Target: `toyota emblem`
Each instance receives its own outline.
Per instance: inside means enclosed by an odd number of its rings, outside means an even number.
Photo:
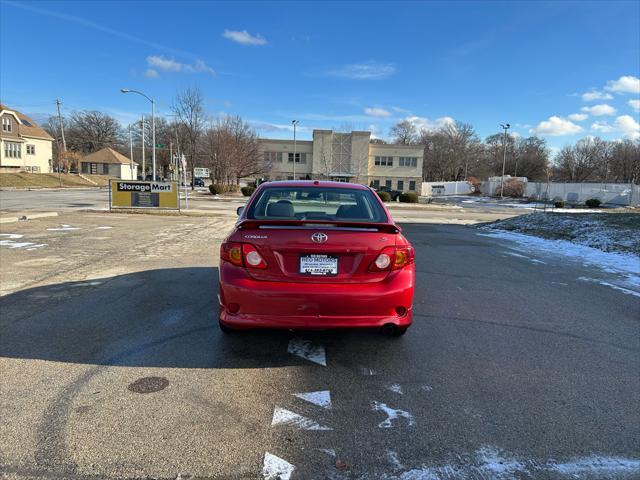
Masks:
[[[327,241],[328,240],[328,236],[326,234],[317,232],[319,233],[316,233],[312,234],[311,238],[314,242],[319,243],[323,243]]]

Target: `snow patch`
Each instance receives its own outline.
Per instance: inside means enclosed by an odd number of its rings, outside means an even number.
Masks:
[[[578,280],[583,281],[597,283],[604,286],[611,288],[626,294],[638,297],[640,297],[640,292],[639,292],[626,288],[601,280],[591,278],[583,277],[578,277]]]
[[[60,227],[50,228],[47,229],[47,231],[67,231],[78,230],[81,228],[75,227],[70,226],[72,225],[62,224]]]
[[[512,241],[527,249],[548,255],[555,255],[568,257],[577,260],[586,265],[597,267],[608,272],[623,275],[630,284],[640,287],[640,259],[634,255],[625,253],[605,252],[598,249],[561,240],[555,240],[545,239],[524,234],[505,231],[497,231],[490,233],[480,233],[479,235]]]
[[[22,238],[25,236],[21,234],[13,234],[7,233],[3,233],[1,234],[0,235],[2,237],[6,237],[13,240]]]
[[[618,457],[608,457],[592,456],[588,457],[578,458],[566,463],[554,464],[549,464],[549,469],[565,475],[570,475],[576,478],[581,478],[587,474],[590,478],[597,478],[624,473],[640,473],[640,460],[635,460]]]
[[[406,419],[408,426],[412,426],[415,425],[415,420],[413,416],[408,412],[403,410],[397,409],[392,408],[381,402],[373,401],[372,404],[372,410],[384,412],[387,416],[385,420],[378,425],[379,428],[392,428],[394,420],[402,418]]]
[[[293,354],[305,359],[323,366],[326,366],[326,356],[324,347],[320,345],[314,345],[311,341],[300,339],[291,339],[288,345],[288,353]]]
[[[396,383],[387,387],[388,390],[402,395],[403,393],[403,391],[401,385],[397,383]]]

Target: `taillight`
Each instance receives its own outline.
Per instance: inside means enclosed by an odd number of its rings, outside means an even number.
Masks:
[[[243,266],[242,244],[234,242],[226,242],[221,244],[220,251],[220,255],[221,259],[229,262],[235,265],[239,266]]]
[[[254,246],[247,243],[242,244],[242,249],[246,267],[264,269],[268,267],[266,262]]]
[[[247,243],[228,242],[221,244],[220,255],[221,259],[229,262],[237,266],[244,266],[248,268],[256,268],[263,269],[267,268],[267,263],[253,245]]]
[[[400,269],[414,262],[414,251],[412,247],[408,246],[404,246],[400,247],[385,247],[382,251],[376,258],[369,268],[370,271],[383,271]]]

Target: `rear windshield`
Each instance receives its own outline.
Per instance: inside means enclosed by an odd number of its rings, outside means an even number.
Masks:
[[[346,221],[353,222],[372,222],[387,223],[387,218],[385,213],[374,193],[368,190],[341,188],[309,187],[274,187],[266,187],[250,208],[247,214],[247,218],[252,219]]]

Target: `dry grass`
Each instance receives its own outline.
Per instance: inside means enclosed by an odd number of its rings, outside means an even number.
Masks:
[[[35,188],[42,188],[77,187],[91,187],[96,185],[88,182],[76,175],[66,174],[48,173],[39,174],[27,173],[0,173],[0,187]],[[108,185],[108,177],[97,175],[88,177],[93,179],[98,185]]]

